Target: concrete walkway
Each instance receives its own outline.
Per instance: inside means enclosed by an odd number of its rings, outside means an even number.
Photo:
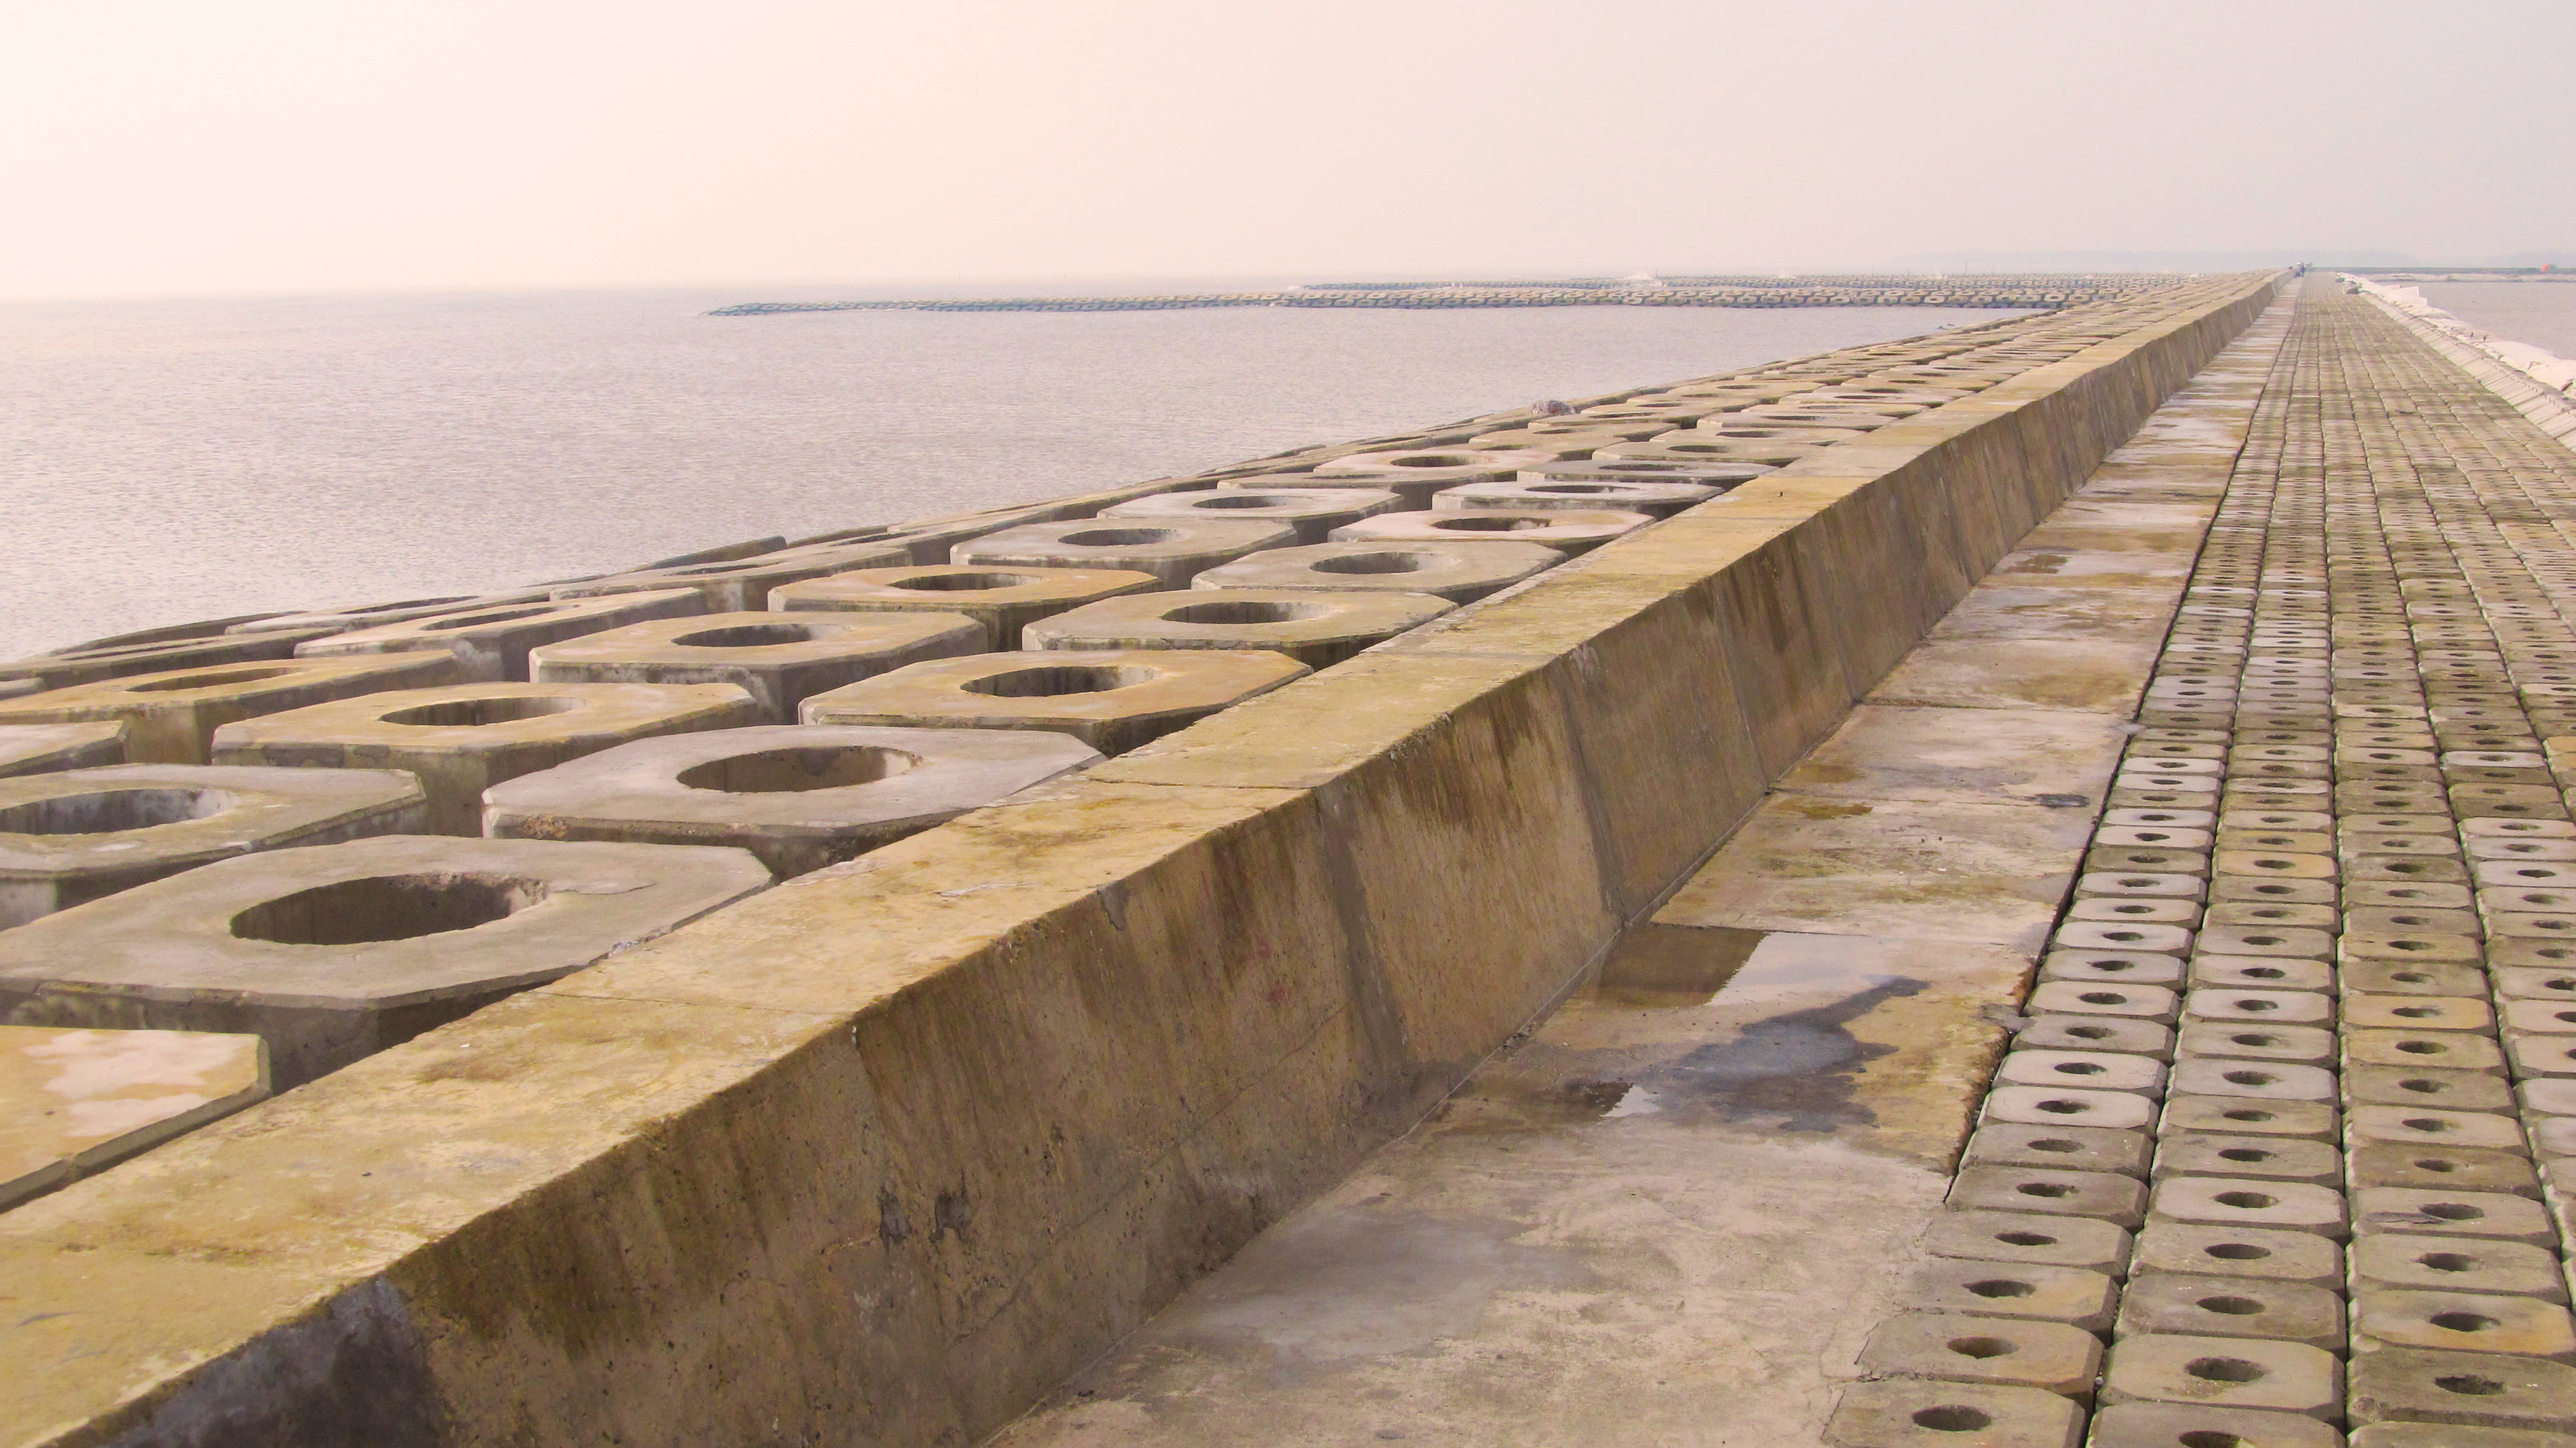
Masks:
[[[2226,352],[1994,572],[1763,805],[1691,881],[1558,1011],[1486,1066],[1422,1127],[1271,1230],[998,1442],[1014,1448],[1093,1444],[1791,1445],[1819,1442],[1839,1384],[1862,1375],[1856,1356],[1911,1274],[2038,954],[2077,874],[2154,662],[2249,429],[2289,319],[2283,303]]]

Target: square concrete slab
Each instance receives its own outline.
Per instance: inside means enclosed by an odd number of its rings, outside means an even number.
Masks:
[[[2115,719],[2054,710],[1971,710],[1863,705],[1777,784],[1783,791],[1819,797],[1992,804],[2033,804],[2059,809],[2099,805],[2126,738]]]
[[[0,1025],[0,1211],[265,1098],[270,1090],[265,1046],[255,1035],[148,1030],[92,1030]]]
[[[220,861],[0,932],[0,1018],[11,1024],[253,1033],[267,1041],[277,1085],[290,1088],[528,986],[552,980],[767,886],[770,873],[746,852],[714,848],[381,836],[323,849],[286,850]]]
[[[2078,867],[2091,824],[2087,811],[1939,802],[1835,800],[1796,795],[1770,797],[1655,918],[1657,923],[1989,943],[2035,952],[2045,938]]]
[[[1980,709],[2064,709],[2105,715],[2125,720],[2131,716],[2153,666],[2158,647],[2151,641],[1986,638],[1959,642],[1925,642],[1914,649],[1871,693],[1870,702],[1886,704],[1931,704]]]

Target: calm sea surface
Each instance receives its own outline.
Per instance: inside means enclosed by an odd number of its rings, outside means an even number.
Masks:
[[[0,304],[0,658],[124,630],[255,610],[352,605],[596,572],[744,538],[889,522],[1176,474],[1277,451],[1991,319],[1999,312],[1900,308],[1773,310],[1578,308],[1439,312],[1246,310],[1089,314],[855,312],[720,319],[698,315],[749,293],[674,291]]]
[[[2476,327],[2506,339],[2545,349],[2563,357],[2576,359],[2576,282],[2516,283],[2431,283],[2419,287],[2428,300]]]

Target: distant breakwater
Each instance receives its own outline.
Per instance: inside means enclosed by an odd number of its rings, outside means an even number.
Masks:
[[[1583,306],[1782,307],[1919,306],[2044,309],[2115,299],[2175,283],[2171,275],[2056,277],[1901,278],[1864,276],[1679,278],[1653,281],[1586,279],[1537,283],[1318,283],[1283,291],[1224,294],[741,303],[711,311],[712,317],[851,310],[1090,312],[1245,307],[1413,309]]]

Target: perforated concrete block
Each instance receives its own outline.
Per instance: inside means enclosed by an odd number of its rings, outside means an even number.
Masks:
[[[2345,1348],[2346,1332],[2342,1297],[2327,1287],[2275,1279],[2171,1273],[2141,1275],[2123,1292],[2119,1309],[2119,1334],[2177,1334],[2217,1337],[2245,1337],[2297,1342],[2339,1354]]]
[[[2576,1420],[2576,1369],[2552,1360],[2483,1353],[2393,1348],[2356,1354],[2352,1363],[2351,1419],[2356,1423],[2406,1422],[2558,1431]]]
[[[1043,567],[1105,569],[1148,573],[1170,588],[1183,588],[1205,571],[1261,551],[1294,546],[1298,541],[1296,529],[1286,522],[1212,519],[1094,520],[1025,524],[953,547],[951,563],[984,568]]]
[[[1295,530],[1297,543],[1322,543],[1333,528],[1405,508],[1405,500],[1394,491],[1368,488],[1294,487],[1259,489],[1244,487],[1158,494],[1104,508],[1099,518],[1254,521],[1288,525]]]
[[[1862,1369],[1873,1374],[2042,1389],[2089,1403],[2102,1357],[2101,1343],[2091,1333],[2063,1323],[1939,1313],[1909,1312],[1891,1317],[1874,1330],[1858,1355]]]
[[[2131,1252],[2131,1232],[2115,1223],[2091,1218],[2036,1215],[2015,1211],[1952,1209],[1936,1215],[1925,1233],[1924,1250],[1933,1256],[2082,1268],[2121,1276],[2127,1269]]]
[[[123,722],[126,758],[134,763],[201,765],[209,761],[213,733],[224,724],[334,700],[394,690],[442,686],[460,682],[461,671],[454,657],[444,650],[423,649],[400,653],[270,660],[120,677],[0,704],[0,723],[61,724]]]
[[[2433,1289],[2405,1289],[2364,1286],[2353,1295],[2353,1331],[2357,1351],[2376,1346],[2506,1354],[2576,1362],[2576,1322],[2563,1304],[2531,1296],[2514,1296]]]
[[[529,652],[544,644],[652,620],[708,613],[706,596],[697,589],[687,588],[541,602],[433,614],[391,624],[318,638],[296,649],[298,658],[323,658],[357,654],[409,652],[444,647],[455,655],[462,680],[471,683],[527,681]]]
[[[2563,1304],[2567,1299],[2565,1273],[2554,1253],[2526,1243],[2470,1237],[2365,1233],[2352,1246],[2354,1286],[2360,1289],[2446,1291],[2529,1297]]]
[[[1247,589],[1193,589],[1110,599],[1071,610],[1025,628],[1022,641],[1030,649],[1092,651],[1139,649],[1260,649],[1284,654],[1315,669],[1329,666],[1452,610],[1455,605],[1427,594],[1380,590],[1338,592]]]
[[[308,628],[239,636],[218,635],[131,642],[108,641],[0,663],[0,686],[31,685],[50,690],[138,674],[207,668],[292,656],[301,644],[325,637],[332,629]]]
[[[2106,1273],[2073,1268],[1937,1257],[1916,1271],[1900,1299],[1908,1311],[1996,1316],[2062,1322],[2097,1333],[2109,1330],[2119,1298],[2119,1282]]]
[[[126,763],[124,722],[120,720],[91,723],[0,725],[0,779],[72,769],[99,767]]]
[[[660,934],[767,885],[770,874],[745,851],[381,835],[324,849],[283,850],[219,861],[0,932],[0,1010],[9,1024],[250,1033],[265,1039],[278,1088],[292,1087],[516,991],[570,973],[626,945]]]
[[[757,724],[758,714],[746,692],[731,685],[563,684],[479,684],[364,696],[223,726],[216,734],[214,754],[222,765],[405,769],[418,777],[429,801],[429,829],[444,834],[480,834],[482,792],[493,784],[640,738]]]
[[[1414,508],[1428,507],[1431,496],[1444,488],[1466,483],[1509,481],[1523,470],[1566,461],[1563,451],[1547,448],[1494,450],[1438,449],[1351,454],[1319,465],[1311,476],[1317,484],[1329,486],[1338,480],[1396,491]]]
[[[659,592],[677,588],[692,588],[705,597],[705,611],[714,615],[761,610],[773,589],[810,579],[857,570],[905,565],[912,560],[908,546],[887,541],[788,549],[741,559],[705,562],[636,571],[556,586],[551,595],[560,600]]]
[[[1102,757],[1089,746],[1061,734],[1021,731],[809,725],[729,729],[636,741],[495,785],[485,793],[485,834],[499,838],[728,846],[748,850],[780,878],[804,874],[903,838]]]
[[[2350,1448],[2576,1448],[2576,1435],[2539,1429],[2514,1429],[2445,1424],[2383,1422],[2364,1425],[2350,1436]]]
[[[2536,1201],[2510,1194],[2411,1187],[2362,1187],[2351,1194],[2355,1230],[2362,1235],[2376,1234],[2461,1236],[2549,1247],[2556,1245],[2556,1232],[2545,1209]]]
[[[2325,1422],[2291,1413],[2173,1403],[2132,1402],[2109,1405],[2095,1415],[2086,1448],[2343,1448],[2343,1436]]]
[[[1833,1448],[1929,1448],[1933,1445],[1973,1445],[1977,1448],[2076,1448],[2083,1431],[2084,1412],[2066,1397],[2042,1389],[1902,1380],[1855,1383],[1846,1388],[1825,1428],[1825,1442]]]
[[[1431,511],[1387,514],[1334,528],[1330,541],[1406,544],[1496,540],[1548,546],[1568,555],[1586,552],[1654,521],[1644,513],[1607,510],[1481,508],[1435,509]]]
[[[772,590],[768,605],[773,612],[947,612],[973,618],[985,628],[987,650],[1017,650],[1026,624],[1108,598],[1162,590],[1163,582],[1153,574],[1127,569],[1044,568],[996,568],[942,564],[858,570],[800,582]]]
[[[1953,1208],[2029,1212],[2038,1214],[2094,1217],[2133,1229],[2142,1221],[2147,1197],[2144,1185],[2133,1178],[2112,1173],[2009,1166],[1970,1166],[1957,1173],[1947,1199]]]
[[[2342,1365],[2331,1353],[2303,1343],[2194,1335],[2140,1335],[2121,1336],[2110,1356],[2103,1383],[2104,1403],[2155,1402],[2289,1412],[2333,1423],[2343,1416]]]
[[[2150,1212],[2158,1219],[2239,1227],[2259,1227],[2311,1232],[2340,1241],[2347,1234],[2346,1211],[2342,1193],[2328,1187],[2252,1178],[2170,1177],[2156,1183]]]
[[[1559,551],[1533,544],[1502,542],[1461,542],[1403,546],[1347,542],[1272,549],[1199,574],[1194,586],[1207,589],[1389,590],[1430,594],[1453,603],[1473,602],[1555,566],[1565,557]]]
[[[746,691],[766,723],[789,723],[805,698],[915,662],[987,652],[987,629],[963,614],[932,612],[845,613],[760,611],[717,614],[633,625],[541,647],[529,655],[536,683],[730,684]]]
[[[219,859],[266,850],[322,845],[379,834],[418,833],[426,826],[427,810],[424,792],[409,774],[388,770],[308,770],[136,764],[0,780],[0,929]]]
[[[2131,1275],[2159,1273],[2233,1277],[2293,1283],[2339,1291],[2345,1280],[2344,1247],[2332,1239],[2300,1231],[2182,1222],[2157,1217],[2137,1236]]]
[[[1592,511],[1606,509],[1658,518],[1667,517],[1719,496],[1739,479],[1729,478],[1722,483],[1652,480],[1650,476],[1632,480],[1572,477],[1544,470],[1527,473],[1513,482],[1458,485],[1436,494],[1432,501],[1434,511],[1499,509]],[[1726,470],[1702,470],[1716,477],[1724,477]]]
[[[106,1030],[0,1025],[0,1211],[98,1170],[265,1098],[270,1089],[266,1048],[257,1036],[195,1032]]]
[[[809,699],[800,709],[804,723],[1038,730],[1069,734],[1105,754],[1121,753],[1308,674],[1309,668],[1282,654],[1260,651],[1158,649],[1107,651],[1028,651],[918,664]]]

